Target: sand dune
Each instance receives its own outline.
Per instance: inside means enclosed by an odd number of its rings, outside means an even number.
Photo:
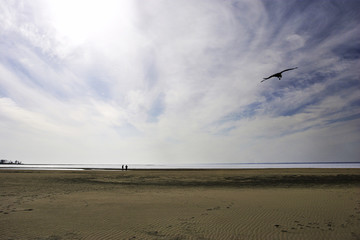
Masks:
[[[0,239],[175,239],[360,239],[360,173],[358,169],[273,169],[264,170],[150,171],[130,171],[126,172],[108,171],[0,171]]]

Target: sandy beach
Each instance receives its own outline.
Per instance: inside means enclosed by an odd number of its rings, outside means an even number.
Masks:
[[[21,239],[46,240],[73,239],[234,239],[360,239],[360,169],[266,169],[262,170],[147,170],[113,171],[44,171],[0,170],[0,239]]]

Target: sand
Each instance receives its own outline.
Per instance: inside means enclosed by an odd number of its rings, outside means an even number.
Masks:
[[[266,170],[146,170],[120,171],[34,171],[0,170],[0,239],[45,239],[49,240],[70,239],[231,239],[360,239],[360,169],[270,169]]]

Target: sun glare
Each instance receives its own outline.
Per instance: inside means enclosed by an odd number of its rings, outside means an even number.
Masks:
[[[61,0],[57,1],[45,1],[49,7],[49,10],[51,22],[57,33],[60,37],[73,44],[79,44],[83,42],[87,39],[106,32],[121,21],[128,18],[128,15],[130,11],[128,1],[104,0]]]

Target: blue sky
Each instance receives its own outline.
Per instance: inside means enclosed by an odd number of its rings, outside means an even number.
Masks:
[[[36,0],[32,1],[6,0],[0,2],[0,158],[22,161],[28,163],[202,163],[359,161],[360,150],[360,2],[355,0],[313,1],[277,0],[271,1],[247,0],[235,1],[211,0],[207,1],[177,0],[132,1],[98,0],[58,1]],[[274,78],[260,84],[263,78],[292,66],[298,69],[284,73],[281,82]]]

